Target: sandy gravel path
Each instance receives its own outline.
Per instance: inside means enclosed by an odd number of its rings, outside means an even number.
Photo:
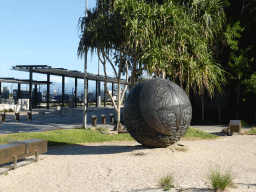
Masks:
[[[97,191],[101,192],[134,191],[154,191],[158,192],[162,191],[158,185],[158,181],[164,174],[172,172],[174,176],[176,188],[170,191],[179,191],[178,189],[182,188],[186,191],[213,191],[205,180],[204,175],[208,173],[209,168],[218,166],[223,170],[231,169],[237,176],[234,182],[234,186],[227,189],[229,192],[256,191],[256,136],[242,135],[234,135],[229,137],[221,137],[221,139],[214,140],[180,141],[171,147],[163,149],[152,149],[144,148],[135,141],[129,142],[118,142],[95,144],[90,144],[63,148],[51,149],[45,154],[40,155],[40,161],[36,163],[32,163],[9,172],[8,176],[0,175],[0,191],[3,192],[49,191],[53,192],[74,191],[80,192],[85,191],[92,192]]]

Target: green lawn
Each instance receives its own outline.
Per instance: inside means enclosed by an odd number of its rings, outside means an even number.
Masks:
[[[117,141],[130,141],[134,139],[128,134],[106,135],[102,134],[97,131],[90,130],[79,128],[77,129],[73,129],[59,130],[43,132],[35,132],[21,133],[17,133],[1,135],[0,138],[0,144],[5,144],[9,140],[21,140],[19,141],[30,139],[44,139],[48,140],[48,147],[65,145],[72,144],[85,143],[96,142]]]
[[[215,139],[219,138],[219,136],[205,132],[197,129],[193,128],[190,127],[184,137],[183,140],[190,140],[195,139],[193,140],[202,139]]]
[[[8,140],[18,140],[20,141],[30,139],[46,139],[48,142],[48,147],[59,146],[73,144],[77,144],[95,142],[121,141],[132,141],[133,139],[128,133],[122,134],[113,135],[109,135],[101,134],[99,131],[80,128],[75,129],[57,130],[53,131],[39,132],[16,133],[10,134],[0,135],[0,144],[6,144]],[[214,139],[219,138],[218,136],[201,131],[198,130],[193,128],[189,128],[187,134],[181,139],[185,140],[189,140],[194,139],[192,140],[201,139]],[[99,127],[98,130],[102,130]]]

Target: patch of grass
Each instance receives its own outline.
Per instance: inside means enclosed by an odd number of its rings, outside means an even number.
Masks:
[[[252,129],[248,131],[245,131],[245,134],[248,135],[256,135],[256,128],[254,129]]]
[[[78,129],[71,129],[59,130],[43,132],[35,132],[21,133],[17,133],[1,135],[0,138],[0,144],[6,144],[8,140],[21,140],[19,141],[30,139],[44,139],[48,140],[48,147],[57,146],[67,145],[72,144],[86,143],[95,142],[119,141],[132,141],[133,139],[128,133],[124,134],[110,135],[104,135],[96,131],[80,128],[76,128]]]
[[[184,135],[183,140],[199,139],[215,139],[219,138],[219,136],[209,133],[193,128],[189,127],[189,128],[186,134]]]
[[[243,128],[248,125],[249,125],[246,121],[242,120],[241,121],[241,128]]]
[[[210,174],[207,175],[207,178],[210,183],[213,187],[215,191],[224,191],[228,186],[233,184],[233,179],[235,178],[231,172],[230,170],[225,172],[224,174],[221,173],[219,169],[220,168],[218,168],[214,170],[212,169],[210,170]]]
[[[167,191],[174,187],[173,183],[174,181],[172,174],[167,174],[167,175],[161,178],[159,182],[160,187],[165,191]]]
[[[34,132],[16,133],[0,135],[0,144],[6,144],[10,140],[18,140],[20,141],[30,139],[46,139],[48,142],[48,146],[51,147],[56,146],[60,146],[72,144],[77,144],[95,142],[121,141],[131,141],[134,139],[128,133],[112,135],[101,134],[100,132],[108,130],[105,128],[100,127],[95,130],[91,130],[91,128],[84,129],[82,128],[71,129],[57,130],[42,132]],[[218,138],[218,136],[214,135],[201,131],[197,129],[189,128],[187,134],[185,135],[185,139],[189,140],[192,138],[193,140],[198,139],[209,139]]]
[[[6,176],[10,173],[7,172],[3,174],[5,175]]]
[[[104,132],[108,132],[109,130],[109,128],[105,128],[104,126],[104,128],[100,127],[95,129],[97,130],[97,131],[101,133]]]

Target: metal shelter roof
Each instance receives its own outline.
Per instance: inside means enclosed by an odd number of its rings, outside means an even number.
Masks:
[[[21,71],[30,72],[30,67],[32,67],[32,72],[46,74],[61,76],[70,77],[75,78],[84,79],[84,73],[83,73],[80,71],[73,70],[69,70],[62,68],[52,68],[51,66],[43,65],[17,65],[12,67],[12,70],[16,70]],[[95,75],[91,73],[87,73],[87,76],[88,80],[92,80],[105,81],[105,76],[99,75]],[[109,77],[107,77],[107,82],[116,83],[117,83],[117,79]],[[120,82],[121,84],[130,85],[128,84],[126,82],[126,80],[121,79]]]
[[[28,84],[30,83],[29,80],[25,79],[21,79],[9,78],[0,77],[0,82],[9,83],[17,83],[24,84]],[[47,84],[47,81],[38,81],[34,80],[33,82],[32,80],[32,84]],[[49,82],[50,85],[52,82]]]

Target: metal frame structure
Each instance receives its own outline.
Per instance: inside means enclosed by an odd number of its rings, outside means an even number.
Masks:
[[[30,81],[25,79],[21,79],[9,78],[0,77],[0,97],[1,95],[1,85],[2,81],[4,83],[18,83],[18,98],[20,98],[20,84],[30,84]],[[31,83],[35,85],[35,90],[36,90],[35,94],[37,94],[37,87],[38,83],[39,85],[43,84],[47,84],[47,81],[32,81]],[[37,103],[37,101],[35,97],[35,106]],[[50,85],[53,82],[49,82]]]
[[[64,99],[65,81],[65,77],[75,78],[75,97],[76,99],[77,91],[77,79],[84,79],[84,75],[85,74],[80,71],[73,70],[69,70],[62,68],[52,68],[51,66],[43,65],[17,65],[12,67],[12,70],[16,70],[21,71],[28,72],[30,73],[30,77],[28,81],[29,81],[29,95],[30,103],[31,101],[32,95],[32,93],[33,72],[36,73],[47,74],[47,82],[46,80],[47,88],[47,109],[49,109],[49,100],[50,80],[50,75],[62,76],[62,107],[64,107]],[[105,82],[105,76],[90,74],[92,73],[87,73],[87,83],[88,85],[88,80],[95,80],[96,82],[96,87],[97,85],[99,80]],[[118,83],[117,79],[109,77],[108,78],[107,76],[106,81],[112,83],[112,97],[113,95],[113,85],[114,83]],[[130,85],[125,80],[121,79],[119,83],[126,85]],[[96,107],[98,106],[98,102],[97,95],[98,97],[97,90],[97,86],[96,88]],[[31,103],[30,104],[30,112],[32,109],[32,103]],[[77,102],[75,98],[75,107],[77,107]],[[104,101],[104,105],[106,108],[106,98]],[[106,92],[105,87],[104,88],[104,92]],[[87,99],[87,106],[88,104],[88,97]],[[113,102],[112,105],[114,105]]]

